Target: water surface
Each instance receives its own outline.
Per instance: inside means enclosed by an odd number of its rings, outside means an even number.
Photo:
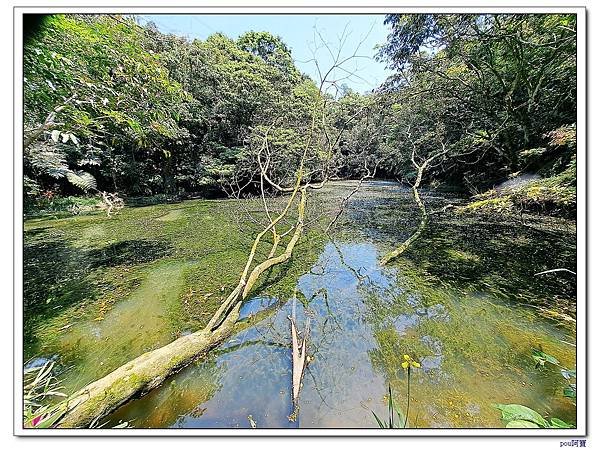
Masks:
[[[192,364],[147,395],[126,404],[109,417],[109,426],[126,420],[134,427],[293,427],[377,427],[373,413],[386,418],[387,391],[391,385],[395,403],[405,411],[407,398],[407,372],[400,366],[406,353],[422,365],[411,372],[411,401],[408,424],[412,427],[503,427],[499,411],[493,408],[494,403],[521,403],[543,414],[575,423],[575,406],[561,394],[566,383],[556,366],[536,367],[531,351],[538,348],[556,357],[564,367],[575,368],[574,327],[568,322],[549,319],[549,305],[573,304],[574,283],[565,277],[541,281],[532,274],[559,263],[574,263],[574,236],[567,226],[551,230],[532,217],[529,224],[488,222],[449,215],[436,219],[422,239],[405,257],[386,268],[377,264],[383,253],[410,234],[419,218],[407,191],[390,184],[368,183],[353,200],[312,265],[296,281],[292,292],[258,292],[241,307],[240,331],[201,361]],[[70,387],[80,386],[138,355],[190,331],[190,321],[183,320],[181,311],[192,298],[185,274],[202,270],[202,259],[190,258],[183,252],[140,265],[139,283],[98,318],[88,316],[70,325],[48,349],[63,362],[63,378]],[[290,323],[287,317],[294,314],[301,330],[310,317],[309,346],[310,361],[304,378],[297,420],[292,421]],[[189,218],[194,204],[153,215],[163,227]],[[313,197],[313,209],[347,193],[348,186],[340,184]],[[460,200],[431,194],[424,196],[431,207]],[[102,233],[103,225],[84,227],[81,240]],[[224,294],[218,291],[202,294],[207,298]]]

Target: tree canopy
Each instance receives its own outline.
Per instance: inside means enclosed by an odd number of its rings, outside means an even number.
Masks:
[[[379,51],[379,57],[396,71],[383,89],[400,97],[401,110],[413,102],[423,109],[429,103],[428,117],[436,116],[435,124],[454,134],[455,150],[461,157],[452,159],[444,169],[444,176],[459,182],[467,176],[468,183],[479,185],[496,181],[515,172],[545,170],[547,174],[557,173],[564,169],[574,154],[565,147],[557,150],[568,154],[559,156],[549,145],[548,133],[562,126],[574,124],[576,119],[576,27],[574,15],[548,14],[462,14],[458,15],[422,14],[416,15],[388,15],[385,22],[392,27],[387,42]],[[419,114],[408,114],[401,122],[408,127],[409,117],[422,118]]]
[[[317,105],[325,107],[316,124],[322,135],[312,143],[307,172],[314,178],[324,177],[324,160],[330,161],[328,176],[357,177],[376,168],[379,177],[410,181],[416,175],[413,159],[424,160],[444,149],[444,155],[422,175],[426,181],[436,180],[464,190],[480,191],[517,173],[535,172],[549,178],[575,169],[576,74],[576,17],[568,14],[392,14],[384,19],[391,32],[376,56],[395,72],[379,89],[364,95],[343,88],[336,99],[324,92],[295,66],[290,48],[279,37],[264,31],[249,31],[234,40],[218,32],[201,41],[161,33],[154,24],[139,26],[132,17],[113,15],[55,15],[45,17],[42,26],[25,44],[24,60],[25,140],[25,190],[30,199],[49,191],[67,195],[92,188],[133,196],[176,194],[224,195],[256,192],[261,161],[268,159],[270,178],[291,181]],[[574,186],[574,177],[560,181]],[[573,139],[555,139],[558,134]]]

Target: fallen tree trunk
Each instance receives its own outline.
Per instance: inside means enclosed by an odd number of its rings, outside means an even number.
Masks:
[[[262,273],[275,265],[288,260],[303,230],[307,185],[302,188],[297,183],[283,212],[258,234],[238,284],[214,315],[205,328],[190,335],[184,336],[161,348],[145,353],[120,367],[104,377],[88,385],[69,398],[66,412],[56,426],[63,428],[76,428],[85,427],[109,414],[132,398],[143,395],[160,385],[168,377],[217,346],[234,332],[241,305]],[[256,266],[247,279],[248,272],[254,258],[258,242],[273,226],[285,216],[299,191],[301,196],[298,206],[298,215],[295,232],[283,253],[276,257],[271,257]]]
[[[429,165],[436,159],[443,157],[448,151],[444,143],[442,141],[441,144],[442,150],[423,161],[422,164],[418,164],[416,160],[416,146],[413,144],[412,162],[417,170],[417,176],[412,186],[413,197],[419,208],[421,213],[421,221],[416,231],[397,248],[387,253],[381,260],[381,264],[385,265],[405,252],[415,240],[417,240],[426,228],[429,221],[429,215],[419,193],[419,189],[424,172]]]
[[[202,330],[180,338],[165,346],[149,352],[145,353],[115,370],[106,376],[86,386],[68,400],[66,414],[59,422],[58,427],[65,428],[76,428],[85,427],[107,415],[132,398],[143,395],[160,385],[166,378],[175,373],[197,358],[215,347],[230,335],[234,329],[239,315],[239,303],[218,329],[213,332]]]

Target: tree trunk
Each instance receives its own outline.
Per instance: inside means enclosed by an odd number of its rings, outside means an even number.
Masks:
[[[285,262],[290,258],[295,245],[299,239],[303,229],[307,185],[301,189],[297,184],[283,212],[258,234],[238,284],[211,319],[206,327],[190,335],[184,336],[165,346],[146,353],[123,365],[104,377],[83,388],[69,399],[67,411],[57,426],[64,428],[72,428],[85,427],[114,411],[129,400],[137,396],[142,396],[158,386],[168,377],[217,346],[234,332],[241,305],[262,273],[275,265]],[[249,269],[253,261],[258,241],[279,221],[285,216],[299,190],[301,195],[298,207],[298,215],[295,232],[283,253],[276,257],[270,257],[255,267],[248,278]]]
[[[79,428],[88,426],[93,422],[109,414],[132,398],[143,395],[160,385],[164,380],[210,350],[229,337],[235,328],[235,324],[239,316],[239,309],[242,304],[238,304],[227,317],[218,329],[213,332],[201,330],[190,335],[184,336],[161,348],[145,353],[115,370],[106,376],[86,386],[68,400],[66,413],[57,426],[64,428]]]

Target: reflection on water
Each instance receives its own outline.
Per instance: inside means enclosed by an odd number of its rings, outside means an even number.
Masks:
[[[239,320],[247,319],[253,317],[257,313],[266,309],[278,303],[278,299],[271,297],[264,297],[258,296],[248,300],[244,303],[240,309],[239,314]]]
[[[567,338],[560,329],[537,319],[528,310],[505,306],[479,293],[471,295],[436,289],[401,268],[382,268],[377,265],[378,252],[374,243],[330,242],[313,268],[298,280],[297,321],[302,325],[307,315],[311,317],[310,347],[312,359],[305,374],[297,423],[286,419],[291,412],[291,361],[289,320],[292,304],[291,299],[254,325],[236,335],[214,353],[208,362],[187,368],[158,390],[123,407],[111,417],[111,424],[125,419],[138,427],[250,427],[249,416],[261,427],[375,427],[371,411],[385,417],[385,393],[390,382],[399,406],[405,403],[406,377],[401,365],[402,355],[406,352],[421,362],[422,367],[414,372],[409,423],[419,427],[502,427],[498,412],[491,407],[492,402],[522,403],[540,411],[574,420],[572,408],[557,394],[562,386],[560,373],[550,368],[536,369],[531,358],[531,348],[540,345],[566,365],[574,365],[572,348],[560,341]],[[273,304],[272,299],[256,298],[248,307],[254,313]]]
[[[490,406],[494,403],[519,403],[566,421],[575,422],[575,408],[561,393],[566,384],[556,366],[536,368],[530,352],[536,347],[556,357],[564,367],[575,368],[574,331],[540,316],[528,303],[568,299],[574,284],[567,279],[533,280],[531,273],[549,268],[554,261],[572,261],[571,246],[564,235],[528,227],[517,233],[512,227],[460,221],[436,221],[406,257],[389,267],[380,267],[377,262],[384,252],[407,236],[419,219],[408,192],[389,184],[370,183],[349,204],[349,209],[340,219],[337,232],[309,271],[297,280],[295,299],[261,295],[250,299],[242,306],[238,333],[199,362],[192,364],[145,396],[127,403],[108,418],[110,426],[125,420],[137,427],[250,427],[253,420],[257,427],[377,427],[372,412],[385,418],[388,384],[392,387],[395,403],[404,410],[406,403],[407,376],[401,364],[405,353],[422,364],[412,372],[409,423],[415,427],[503,427],[499,411]],[[194,261],[151,258],[141,284],[97,321],[92,316],[67,325],[47,349],[46,357],[60,354],[61,365],[72,365],[62,375],[68,389],[77,388],[145,351],[164,344],[189,331],[179,318],[182,278]],[[291,411],[291,339],[289,319],[294,304],[300,330],[310,316],[309,363],[304,378],[297,421],[288,421]],[[320,195],[339,198],[349,191],[326,188]],[[164,221],[178,221],[184,214],[178,210],[160,217]],[[424,196],[431,205],[444,199]]]

